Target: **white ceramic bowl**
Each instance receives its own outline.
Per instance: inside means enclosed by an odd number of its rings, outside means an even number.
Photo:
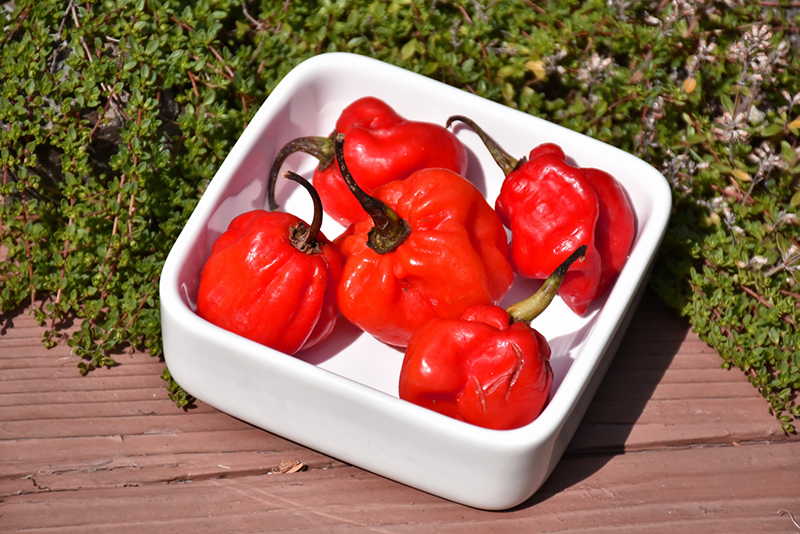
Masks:
[[[313,57],[292,70],[272,92],[226,158],[173,247],[163,269],[160,293],[165,359],[174,378],[188,393],[228,414],[340,460],[450,500],[483,509],[506,509],[527,500],[544,483],[563,453],[612,358],[664,232],[670,212],[670,191],[663,176],[638,158],[593,139],[447,85],[376,60],[350,54],[334,53]],[[523,157],[539,142],[556,142],[578,165],[598,167],[611,173],[626,187],[636,211],[638,230],[633,250],[621,276],[605,298],[580,319],[558,298],[533,324],[552,343],[555,383],[550,402],[539,418],[525,427],[507,431],[488,430],[451,419],[398,399],[397,384],[403,353],[374,340],[340,318],[336,331],[325,343],[293,358],[213,326],[195,314],[195,300],[201,271],[213,243],[237,214],[266,206],[266,180],[276,152],[289,140],[302,135],[328,135],[344,106],[367,94],[382,98],[407,119],[443,123],[453,114],[467,115],[485,128],[512,156]],[[469,177],[493,203],[504,177],[476,135],[467,128],[454,128],[469,150]],[[312,208],[307,193],[282,178],[277,196],[282,208],[310,221]],[[295,153],[283,166],[311,178],[316,162],[310,156]],[[527,296],[536,286],[519,279],[503,303],[509,304]],[[331,239],[343,229],[328,217],[322,231]]]

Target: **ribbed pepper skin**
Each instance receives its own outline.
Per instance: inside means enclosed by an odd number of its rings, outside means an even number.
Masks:
[[[517,273],[527,278],[544,279],[579,245],[588,245],[585,260],[572,265],[558,293],[576,313],[583,314],[596,294],[601,272],[601,261],[595,246],[595,233],[599,212],[599,204],[596,193],[581,169],[567,163],[558,147],[549,144],[539,146],[532,151],[527,161],[506,177],[495,205],[502,222],[512,231],[511,260]]]
[[[237,216],[213,245],[211,254],[202,271],[197,300],[198,314],[213,324],[274,349],[290,355],[319,343],[331,333],[337,319],[336,288],[340,277],[342,260],[336,247],[320,233],[317,237],[320,252],[306,253],[299,250],[291,243],[292,229],[303,222],[297,217],[289,213],[254,210]]]
[[[354,224],[335,240],[345,259],[337,297],[341,313],[351,322],[386,344],[405,347],[413,332],[428,320],[437,317],[456,319],[469,307],[478,304],[497,304],[513,284],[514,274],[507,257],[508,246],[505,230],[496,213],[473,184],[458,174],[444,169],[426,169],[378,188],[372,193],[394,210],[410,227],[410,234],[395,250],[381,255],[368,246],[368,234],[374,225],[371,219]]]
[[[625,190],[611,175],[601,170],[574,166],[568,163],[563,150],[555,144],[547,143],[538,146],[531,151],[527,160],[506,176],[495,205],[498,214],[503,222],[511,231],[512,237],[510,257],[515,270],[521,276],[544,280],[578,245],[588,245],[585,260],[572,265],[559,290],[559,294],[568,306],[579,315],[585,314],[590,304],[604,294],[619,274],[629,254],[635,234],[635,217]]]
[[[384,101],[374,97],[365,97],[355,101],[343,110],[335,125],[336,131],[346,134],[347,140],[345,155],[347,163],[359,186],[369,195],[377,187],[395,180],[405,179],[416,171],[427,168],[446,168],[464,176],[467,169],[467,153],[461,141],[445,127],[434,123],[406,120]],[[325,213],[345,226],[369,218],[347,187],[337,165],[334,163],[314,172],[313,183],[321,198]]]
[[[621,272],[628,258],[636,233],[636,218],[629,198],[624,188],[611,174],[599,169],[583,167],[583,172],[592,185],[598,197],[599,205],[599,212],[595,235],[595,246],[601,258],[602,266],[600,279],[595,298],[602,296]]]
[[[509,315],[504,309],[494,306],[476,306],[470,308],[458,319],[434,319],[426,323],[414,333],[406,350],[399,380],[399,394],[400,398],[456,419],[490,429],[507,430],[521,427],[530,423],[538,417],[548,401],[553,381],[553,373],[549,363],[551,351],[546,339],[538,332],[523,322],[511,323]]]

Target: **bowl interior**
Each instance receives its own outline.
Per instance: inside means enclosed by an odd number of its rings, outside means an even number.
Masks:
[[[639,159],[607,145],[552,124],[401,69],[366,59],[332,53],[326,62],[314,57],[313,67],[294,69],[278,86],[249,125],[214,178],[186,228],[186,243],[178,275],[182,304],[193,310],[201,270],[213,243],[234,217],[248,210],[266,207],[267,175],[278,150],[291,139],[307,135],[328,136],[342,108],[361,96],[373,95],[383,99],[407,119],[443,123],[453,114],[468,115],[484,127],[510,154],[520,158],[541,142],[557,142],[578,165],[598,167],[611,173],[625,186],[637,215],[637,236],[630,260],[615,286],[582,317],[576,316],[559,298],[532,324],[547,337],[553,349],[554,395],[564,386],[566,377],[582,358],[593,360],[601,354],[646,272],[665,223],[663,177]],[[395,397],[403,352],[378,342],[341,318],[334,333],[322,344],[295,356],[305,362]],[[453,128],[467,147],[470,162],[467,176],[484,194],[493,206],[504,176],[476,135],[466,128],[457,125]],[[294,183],[280,179],[275,194],[281,208],[310,221],[313,207],[306,193]],[[281,169],[295,171],[310,179],[317,162],[309,155],[293,154]],[[507,305],[529,296],[538,286],[538,282],[518,279],[502,304]],[[343,230],[338,223],[326,217],[322,231],[331,240]],[[186,328],[211,329],[217,328],[198,319]],[[581,388],[583,377],[577,377],[571,388]]]

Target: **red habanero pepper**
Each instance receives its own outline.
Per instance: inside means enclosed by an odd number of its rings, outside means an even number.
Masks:
[[[434,319],[427,322],[414,333],[406,350],[399,379],[399,398],[462,421],[489,429],[506,430],[527,425],[538,417],[548,401],[553,381],[553,373],[550,364],[551,348],[544,336],[528,324],[542,312],[553,298],[568,268],[587,249],[584,244],[568,258],[544,283],[532,297],[507,309],[496,306],[474,306],[467,309],[459,319]]]
[[[337,296],[340,311],[349,321],[384,343],[402,347],[406,345],[413,331],[433,317],[458,318],[468,307],[478,304],[497,304],[513,284],[514,274],[507,258],[507,238],[500,219],[478,189],[465,178],[447,169],[423,169],[402,180],[394,181],[379,187],[369,196],[357,186],[345,162],[345,135],[336,136],[336,157],[344,178],[371,218],[354,224],[334,240],[345,259]]]
[[[325,339],[333,330],[338,314],[336,303],[336,289],[341,273],[342,258],[335,246],[319,231],[322,220],[322,210],[319,198],[309,183],[299,175],[289,172],[284,175],[304,186],[312,196],[315,212],[311,227],[293,214],[253,209],[234,218],[227,229],[214,243],[211,254],[202,271],[197,300],[198,314],[215,325],[290,355],[314,345]]]
[[[569,164],[562,149],[554,143],[544,143],[532,149],[528,157],[517,160],[506,153],[476,124],[466,117],[455,116],[448,119],[448,126],[455,120],[462,121],[478,134],[506,176],[495,204],[497,212],[506,227],[510,228],[512,238],[510,258],[516,272],[527,278],[543,279],[578,245],[584,244],[588,246],[585,260],[570,269],[559,290],[560,296],[575,313],[583,315],[592,302],[603,295],[619,274],[629,254],[635,234],[635,215],[624,188],[613,176],[598,169],[580,168]]]
[[[292,140],[279,151],[272,168],[269,184],[269,209],[277,209],[274,193],[274,183],[283,161],[291,154],[299,151],[309,153],[318,159],[320,163],[313,176],[313,183],[321,198],[325,212],[344,226],[370,218],[349,190],[334,160],[333,139],[337,133],[345,134],[348,140],[345,156],[358,185],[369,195],[379,185],[407,177],[417,170],[434,167],[449,169],[463,176],[467,167],[467,151],[457,137],[442,125],[405,119],[384,101],[374,97],[363,97],[353,102],[342,111],[329,137],[303,137]]]
[[[582,169],[586,177],[591,183],[598,197],[600,208],[595,236],[595,245],[601,259],[602,265],[600,280],[595,298],[603,295],[621,272],[626,262],[635,238],[636,230],[636,224],[635,215],[628,196],[623,186],[610,174],[600,169],[584,167]]]

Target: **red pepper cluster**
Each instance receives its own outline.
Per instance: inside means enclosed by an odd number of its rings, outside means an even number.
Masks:
[[[633,211],[622,186],[607,172],[573,166],[559,147],[549,143],[534,148],[526,160],[516,161],[501,150],[473,121],[461,116],[452,117],[446,126],[407,120],[378,98],[364,97],[345,107],[330,136],[297,138],[284,146],[275,159],[268,184],[270,210],[255,210],[236,217],[215,244],[203,270],[198,295],[198,314],[216,325],[290,355],[323,341],[332,332],[339,314],[380,341],[406,350],[398,387],[400,398],[472,424],[494,429],[513,429],[532,422],[546,406],[553,380],[548,340],[529,324],[557,294],[580,315],[609,288],[625,263],[635,232]],[[466,150],[448,126],[457,119],[477,131],[507,176],[494,207],[466,177]],[[292,172],[283,175],[303,185],[316,202],[312,225],[277,210],[275,183],[288,154],[304,151],[320,160],[311,184]],[[506,310],[497,306],[514,282],[515,274],[545,280],[539,292]],[[323,213],[346,225],[345,231],[331,242],[319,232]],[[509,247],[505,226],[513,236]]]

